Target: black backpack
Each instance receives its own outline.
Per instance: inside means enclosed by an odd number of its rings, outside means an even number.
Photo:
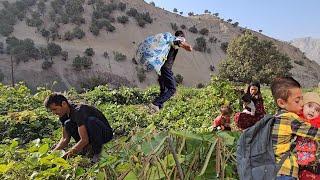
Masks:
[[[280,162],[276,164],[275,155],[273,150],[272,141],[272,129],[276,116],[266,115],[259,121],[253,126],[245,130],[240,137],[237,146],[237,153],[236,151],[237,159],[237,168],[240,180],[274,180],[284,161],[289,156],[290,152],[293,148],[292,144],[290,150],[282,157]]]

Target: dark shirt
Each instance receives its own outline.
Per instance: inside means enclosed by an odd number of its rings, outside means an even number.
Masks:
[[[108,129],[112,130],[106,118],[101,111],[92,106],[81,104],[77,105],[73,104],[70,104],[70,112],[69,116],[67,115],[64,116],[60,118],[59,119],[62,124],[63,127],[66,120],[67,121],[69,119],[77,124],[78,127],[85,125],[88,120],[88,117],[95,117],[100,120],[106,125]]]
[[[169,68],[167,69],[172,70],[173,65],[177,54],[178,53],[178,49],[177,49],[174,47],[172,45],[167,56],[167,60],[165,62],[163,66],[164,67]],[[179,40],[175,41],[174,40],[173,45],[180,47],[181,41]]]

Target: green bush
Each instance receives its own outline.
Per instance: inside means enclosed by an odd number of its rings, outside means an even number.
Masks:
[[[115,51],[113,51],[114,59],[117,61],[123,61],[127,59],[127,56],[119,52]]]
[[[304,62],[301,60],[294,60],[294,64],[295,63],[301,66],[304,66]]]
[[[74,34],[72,32],[68,31],[64,34],[64,40],[70,41],[73,40],[74,36]]]
[[[203,37],[199,37],[195,40],[196,42],[194,46],[194,50],[200,51],[201,52],[205,52],[207,49],[206,39],[202,36]]]
[[[199,33],[203,35],[207,35],[206,36],[209,34],[209,30],[206,28],[204,28],[200,30]]]
[[[85,53],[85,55],[89,56],[93,56],[95,53],[93,49],[94,48],[87,48],[84,53]]]
[[[74,59],[72,65],[75,69],[76,70],[81,70],[82,68],[87,69],[89,69],[93,63],[91,58],[86,56],[80,57],[82,56],[77,55]]]
[[[120,11],[125,11],[126,9],[126,4],[121,2],[118,4],[118,9],[122,10]]]
[[[190,26],[189,31],[196,34],[197,32],[198,34],[198,31],[196,27],[195,26],[195,25],[191,27]]]
[[[0,34],[3,36],[8,36],[14,31],[14,27],[12,25],[6,24],[0,22]]]
[[[106,25],[106,31],[110,32],[114,32],[116,29],[109,21]]]
[[[126,24],[129,20],[127,16],[120,16],[116,18],[118,19],[117,20],[119,23]]]
[[[72,33],[74,37],[79,38],[77,39],[81,39],[85,36],[85,32],[79,27],[75,27],[77,28],[74,28]]]
[[[276,77],[283,76],[291,76],[290,71],[292,68],[290,61],[290,59],[287,55],[280,53],[272,41],[265,40],[261,40],[256,36],[255,36],[250,33],[245,33],[245,34],[236,38],[232,40],[228,46],[227,51],[227,55],[226,59],[222,61],[219,65],[219,76],[234,81],[246,82],[247,83],[254,81],[258,81],[261,83],[270,84],[272,80]]]
[[[52,67],[53,62],[52,61],[44,60],[42,64],[42,69],[46,70]]]
[[[175,23],[170,23],[172,30],[177,31],[178,29],[178,25]]]
[[[175,77],[175,79],[178,84],[182,84],[183,83],[183,79],[184,79],[182,75],[181,74],[177,74]]]
[[[185,25],[181,25],[180,27],[181,29],[185,29],[187,27]]]
[[[134,8],[130,8],[126,13],[128,16],[135,17],[139,14],[137,10]]]
[[[222,44],[221,42],[220,48],[226,53],[228,48],[228,44],[230,43],[227,42],[223,42]]]

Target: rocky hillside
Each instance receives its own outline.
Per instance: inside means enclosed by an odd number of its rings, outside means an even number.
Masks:
[[[311,37],[308,37],[304,38],[300,38],[292,40],[290,43],[294,46],[298,48],[303,52],[304,52],[306,56],[310,59],[316,61],[319,65],[320,63],[320,39],[316,39]]]
[[[157,82],[157,77],[155,73],[151,72],[145,74],[136,66],[135,52],[138,45],[146,36],[166,31],[173,32],[177,29],[184,29],[187,41],[192,45],[196,45],[196,39],[203,36],[206,41],[203,52],[198,51],[188,52],[180,50],[174,68],[175,74],[180,74],[183,78],[182,84],[189,86],[195,86],[200,83],[204,84],[209,81],[211,75],[218,72],[214,69],[225,56],[223,46],[233,38],[243,33],[245,29],[239,26],[237,22],[225,21],[214,15],[209,14],[185,17],[156,7],[141,0],[104,0],[100,2],[96,0],[49,0],[45,1],[37,0],[27,0],[30,6],[25,10],[25,16],[19,15],[14,25],[14,31],[7,36],[13,36],[19,39],[31,38],[37,48],[46,48],[48,43],[52,42],[61,46],[62,50],[67,52],[68,56],[64,61],[61,55],[48,57],[42,53],[40,57],[30,59],[25,62],[14,63],[14,77],[16,81],[25,81],[28,86],[32,88],[39,86],[52,86],[56,90],[64,90],[71,87],[79,88],[101,83],[109,83],[115,86],[125,85],[130,86],[146,87]],[[252,32],[263,39],[272,40],[281,52],[285,53],[291,58],[294,68],[291,73],[305,86],[316,86],[320,80],[319,65],[305,57],[299,49],[287,43],[273,39],[257,32]],[[11,66],[10,55],[5,53],[0,56],[0,69],[3,76],[3,83],[11,83]],[[94,52],[89,61],[89,65],[84,65],[85,68],[76,68],[83,59],[74,60],[78,55],[83,58],[86,48],[91,48]],[[5,36],[0,36],[0,41],[6,50]],[[7,4],[1,6],[6,9]],[[50,64],[44,67],[43,63]],[[53,85],[54,81],[58,82]]]

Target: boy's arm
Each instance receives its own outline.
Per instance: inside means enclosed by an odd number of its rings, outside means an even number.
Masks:
[[[320,132],[318,128],[314,127],[309,123],[304,122],[297,119],[293,119],[291,122],[291,127],[292,133],[299,136],[304,137],[310,138],[314,140],[320,141]]]

